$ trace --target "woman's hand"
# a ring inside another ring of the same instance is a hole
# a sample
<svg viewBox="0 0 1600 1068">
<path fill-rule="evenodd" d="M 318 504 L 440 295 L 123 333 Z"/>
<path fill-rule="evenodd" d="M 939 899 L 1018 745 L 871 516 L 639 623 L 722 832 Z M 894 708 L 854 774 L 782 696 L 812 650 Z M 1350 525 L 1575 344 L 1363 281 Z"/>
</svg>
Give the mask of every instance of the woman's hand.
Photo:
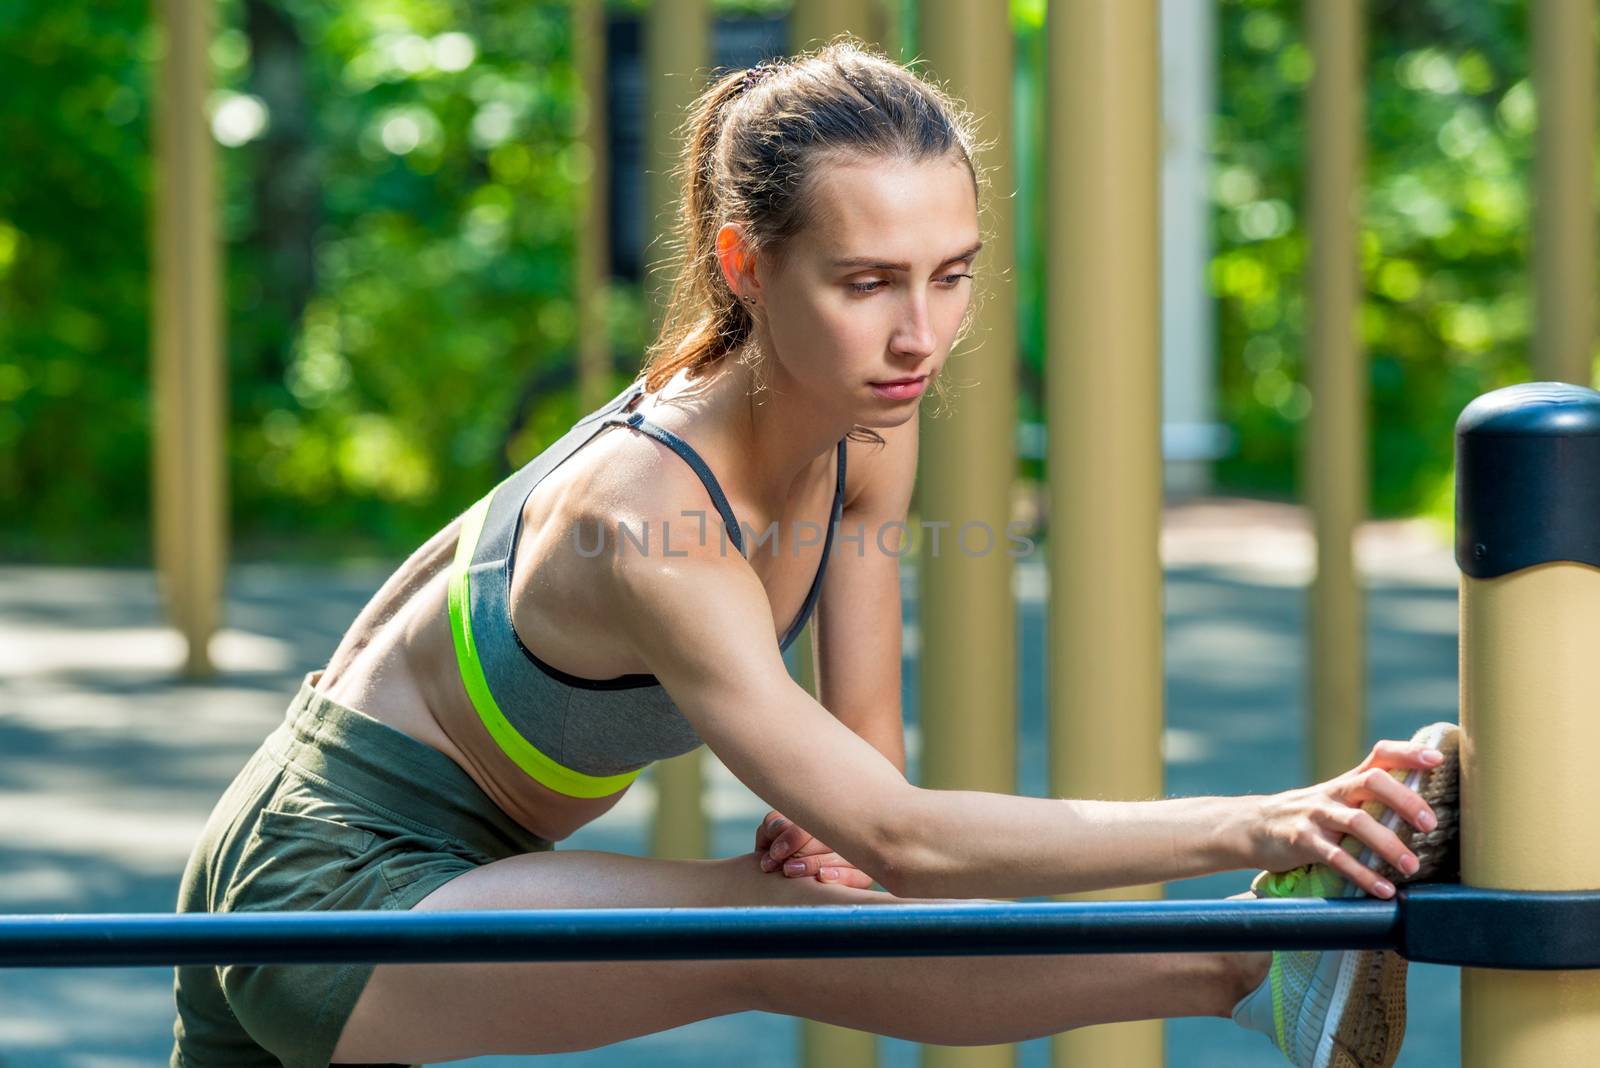
<svg viewBox="0 0 1600 1068">
<path fill-rule="evenodd" d="M 1361 806 L 1374 801 L 1400 814 L 1402 820 L 1424 831 L 1432 830 L 1438 821 L 1426 801 L 1391 775 L 1389 769 L 1433 768 L 1441 763 L 1444 755 L 1417 743 L 1387 740 L 1378 742 L 1364 761 L 1354 769 L 1325 782 L 1260 798 L 1253 851 L 1254 864 L 1271 871 L 1285 871 L 1313 861 L 1327 865 L 1372 897 L 1392 897 L 1395 887 L 1366 867 L 1341 843 L 1347 834 L 1358 841 L 1351 847 L 1368 846 L 1397 870 L 1408 876 L 1418 869 L 1418 860 L 1396 835 Z"/>
<path fill-rule="evenodd" d="M 814 877 L 823 882 L 835 882 L 863 889 L 871 889 L 874 883 L 871 877 L 774 810 L 767 812 L 756 833 L 756 851 L 763 854 L 760 862 L 763 871 L 772 872 L 782 869 L 784 875 L 791 878 Z"/>
</svg>

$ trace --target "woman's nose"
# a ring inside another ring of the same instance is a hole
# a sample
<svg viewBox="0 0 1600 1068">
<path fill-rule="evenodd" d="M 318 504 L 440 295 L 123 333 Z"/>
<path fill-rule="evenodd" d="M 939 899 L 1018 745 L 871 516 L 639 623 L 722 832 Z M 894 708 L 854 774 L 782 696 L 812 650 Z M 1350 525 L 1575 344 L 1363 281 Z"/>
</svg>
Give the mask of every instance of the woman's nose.
<svg viewBox="0 0 1600 1068">
<path fill-rule="evenodd" d="M 926 302 L 913 302 L 909 316 L 900 323 L 893 346 L 896 351 L 909 356 L 927 357 L 933 353 L 938 343 Z"/>
</svg>

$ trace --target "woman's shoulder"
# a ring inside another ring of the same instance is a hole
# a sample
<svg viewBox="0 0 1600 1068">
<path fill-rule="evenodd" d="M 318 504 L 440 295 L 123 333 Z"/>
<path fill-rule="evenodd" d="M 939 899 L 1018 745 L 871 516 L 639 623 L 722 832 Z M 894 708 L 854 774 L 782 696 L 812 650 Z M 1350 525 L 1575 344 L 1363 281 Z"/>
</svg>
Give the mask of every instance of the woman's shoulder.
<svg viewBox="0 0 1600 1068">
<path fill-rule="evenodd" d="M 740 553 L 724 536 L 722 521 L 695 472 L 658 442 L 622 427 L 613 427 L 565 462 L 572 467 L 564 473 L 556 492 L 542 497 L 536 493 L 526 504 L 517 572 L 527 578 L 527 594 L 598 605 L 609 605 L 619 593 L 616 583 L 662 568 L 669 577 L 683 573 L 691 560 L 747 568 Z"/>
<path fill-rule="evenodd" d="M 665 537 L 675 552 L 689 535 L 714 534 L 722 523 L 699 473 L 662 443 L 646 435 L 615 426 L 589 447 L 595 449 L 563 495 L 567 525 L 589 529 L 605 527 L 613 537 L 627 534 L 630 547 L 649 534 L 651 546 L 662 544 Z"/>
<path fill-rule="evenodd" d="M 510 580 L 511 615 L 519 636 L 540 658 L 582 678 L 602 678 L 645 672 L 622 617 L 639 610 L 628 584 L 648 569 L 667 568 L 667 578 L 681 578 L 687 566 L 685 551 L 704 556 L 692 539 L 694 523 L 679 514 L 692 508 L 694 483 L 648 449 L 624 428 L 613 428 L 558 467 L 556 484 L 543 486 L 527 500 Z"/>
<path fill-rule="evenodd" d="M 602 489 L 588 495 L 571 510 L 570 547 L 562 554 L 582 557 L 581 582 L 596 605 L 603 605 L 609 640 L 623 640 L 633 655 L 647 658 L 641 670 L 655 672 L 660 656 L 681 657 L 684 639 L 692 646 L 704 641 L 727 648 L 731 632 L 772 644 L 771 608 L 760 578 L 724 533 L 723 523 L 691 469 L 670 457 L 639 457 L 641 442 L 625 450 L 620 470 L 607 472 Z M 676 640 L 659 645 L 663 632 L 670 632 Z"/>
</svg>

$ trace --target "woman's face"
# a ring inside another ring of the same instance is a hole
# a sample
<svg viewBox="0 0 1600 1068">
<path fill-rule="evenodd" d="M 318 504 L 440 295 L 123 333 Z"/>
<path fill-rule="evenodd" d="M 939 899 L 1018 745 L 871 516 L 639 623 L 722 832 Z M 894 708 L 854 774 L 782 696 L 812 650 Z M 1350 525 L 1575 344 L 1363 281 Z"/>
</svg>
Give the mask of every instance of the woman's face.
<svg viewBox="0 0 1600 1068">
<path fill-rule="evenodd" d="M 764 313 L 763 351 L 776 363 L 770 380 L 777 391 L 803 393 L 825 410 L 851 413 L 848 418 L 862 426 L 895 426 L 909 419 L 946 359 L 971 300 L 973 259 L 980 244 L 975 191 L 967 168 L 958 158 L 935 162 L 873 161 L 825 166 L 815 175 L 814 200 L 819 210 L 814 225 L 791 241 L 780 268 L 756 258 L 756 285 L 752 290 Z M 925 375 L 921 393 L 899 397 L 875 391 L 871 385 Z"/>
</svg>

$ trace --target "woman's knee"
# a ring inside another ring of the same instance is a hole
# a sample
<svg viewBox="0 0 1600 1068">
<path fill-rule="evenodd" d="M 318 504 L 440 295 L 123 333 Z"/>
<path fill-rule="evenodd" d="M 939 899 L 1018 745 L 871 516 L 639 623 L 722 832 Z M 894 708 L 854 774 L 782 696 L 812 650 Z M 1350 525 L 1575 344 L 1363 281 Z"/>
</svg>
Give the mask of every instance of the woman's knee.
<svg viewBox="0 0 1600 1068">
<path fill-rule="evenodd" d="M 760 869 L 759 854 L 753 852 L 718 861 L 728 885 L 729 905 L 830 905 L 890 904 L 900 900 L 883 891 L 865 890 L 836 883 L 825 883 L 814 877 L 788 877 L 781 872 L 767 872 Z"/>
<path fill-rule="evenodd" d="M 764 872 L 759 865 L 759 854 L 751 853 L 715 861 L 723 888 L 718 897 L 726 907 L 773 907 L 882 904 L 890 904 L 899 900 L 885 892 L 865 890 L 833 883 L 824 883 L 814 878 L 790 878 L 779 872 Z M 730 977 L 741 1003 L 740 1009 L 782 1013 L 792 1009 L 792 983 L 782 978 L 783 965 L 764 957 L 736 961 L 737 977 Z M 771 955 L 781 955 L 781 946 L 770 949 Z"/>
</svg>

